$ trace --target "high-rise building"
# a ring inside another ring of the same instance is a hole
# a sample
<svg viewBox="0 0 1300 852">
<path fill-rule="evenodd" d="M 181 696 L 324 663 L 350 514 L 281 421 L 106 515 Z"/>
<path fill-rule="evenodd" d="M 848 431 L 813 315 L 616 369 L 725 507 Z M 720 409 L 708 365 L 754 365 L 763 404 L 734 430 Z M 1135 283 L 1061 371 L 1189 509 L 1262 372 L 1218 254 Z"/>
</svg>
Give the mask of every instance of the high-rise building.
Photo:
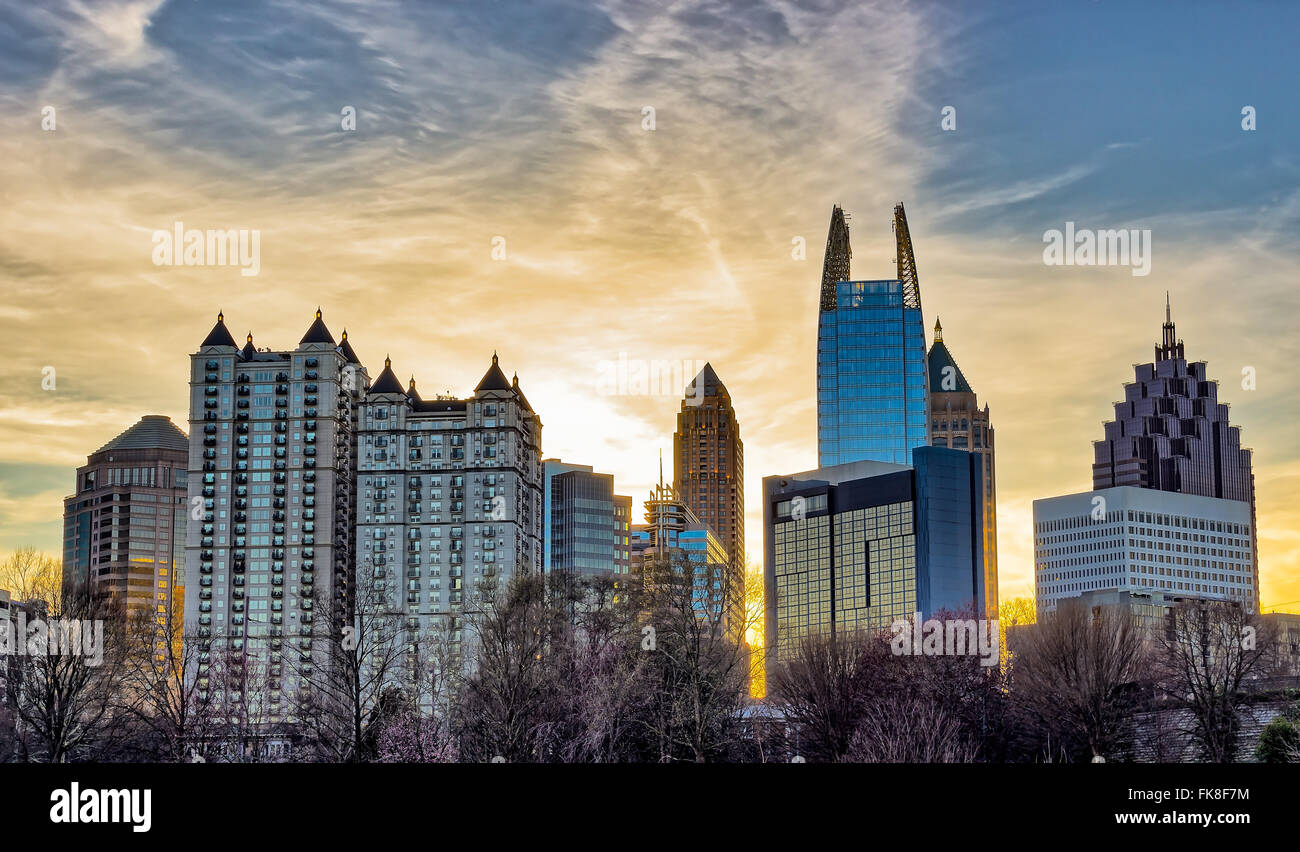
<svg viewBox="0 0 1300 852">
<path fill-rule="evenodd" d="M 148 415 L 88 456 L 86 464 L 77 469 L 75 492 L 64 499 L 64 537 L 63 574 L 65 583 L 96 600 L 111 598 L 121 603 L 128 616 L 147 611 L 160 619 L 184 604 L 186 531 L 188 522 L 187 478 L 190 443 L 187 435 L 166 416 Z"/>
<path fill-rule="evenodd" d="M 992 619 L 996 617 L 998 606 L 997 542 L 994 437 L 988 405 L 979 407 L 976 395 L 944 342 L 942 326 L 936 318 L 933 343 L 927 356 L 930 394 L 930 445 L 969 451 L 977 456 L 980 472 L 980 491 L 984 504 L 980 537 L 984 553 L 985 618 Z"/>
<path fill-rule="evenodd" d="M 1254 565 L 1255 538 L 1250 506 L 1247 502 L 1129 486 L 1121 486 L 1034 501 L 1036 606 L 1041 614 L 1053 610 L 1061 600 L 1104 590 L 1127 592 L 1160 592 L 1167 596 L 1213 598 L 1237 601 L 1251 610 L 1257 594 Z"/>
<path fill-rule="evenodd" d="M 865 461 L 763 479 L 766 641 L 773 663 L 793 658 L 803 638 L 811 634 L 842 636 L 888 628 L 895 620 L 910 619 L 919 611 L 927 618 L 944 609 L 954 614 L 979 613 L 985 609 L 983 554 L 979 539 L 984 505 L 980 492 L 981 467 L 975 454 L 945 448 L 924 446 L 913 449 L 911 466 Z"/>
<path fill-rule="evenodd" d="M 822 275 L 817 348 L 817 417 L 819 466 L 826 467 L 857 461 L 876 461 L 908 465 L 912 449 L 929 443 L 926 348 L 919 287 L 905 215 L 901 203 L 895 208 L 898 278 L 893 280 L 849 281 L 851 252 L 845 214 L 837 205 L 833 210 Z"/>
<path fill-rule="evenodd" d="M 186 552 L 187 599 L 185 609 L 186 633 L 213 639 L 213 651 L 197 670 L 201 690 L 212 689 L 218 706 L 240 703 L 258 717 L 274 723 L 291 714 L 294 700 L 314 666 L 329 664 L 325 643 L 312 638 L 333 635 L 350 616 L 355 568 L 352 552 L 357 408 L 367 376 L 346 337 L 336 344 L 319 310 L 296 348 L 289 350 L 257 349 L 250 332 L 242 349 L 236 345 L 221 316 L 191 359 L 189 499 L 198 500 L 202 515 L 189 524 Z M 266 682 L 256 695 L 239 696 L 236 678 L 254 672 Z"/>
<path fill-rule="evenodd" d="M 506 379 L 495 354 L 486 373 L 468 398 L 420 397 L 413 377 L 405 390 L 392 370 L 390 359 L 363 397 L 358 427 L 358 515 L 355 540 L 358 565 L 383 591 L 400 590 L 389 602 L 405 615 L 408 630 L 435 632 L 459 643 L 464 637 L 464 617 L 476 611 L 517 572 L 539 571 L 543 564 L 543 472 L 541 450 L 542 423 L 521 390 L 517 379 Z"/>
<path fill-rule="evenodd" d="M 743 481 L 744 477 L 743 448 L 736 416 L 729 393 L 710 364 L 706 363 L 689 388 L 681 404 L 674 436 L 674 491 L 718 536 L 727 549 L 734 570 L 743 574 L 745 569 Z"/>
<path fill-rule="evenodd" d="M 671 564 L 674 570 L 690 571 L 692 606 L 698 615 L 724 627 L 729 632 L 738 633 L 744 617 L 744 575 L 731 560 L 724 544 L 709 525 L 703 522 L 680 496 L 663 482 L 661 473 L 660 481 L 644 504 L 646 524 L 632 526 L 631 534 L 634 571 L 639 570 L 645 582 L 655 582 L 648 569 L 656 565 Z"/>
<path fill-rule="evenodd" d="M 1230 425 L 1228 405 L 1217 400 L 1218 382 L 1207 378 L 1207 362 L 1187 362 L 1183 342 L 1177 339 L 1168 298 L 1161 342 L 1155 348 L 1155 362 L 1135 365 L 1135 381 L 1125 385 L 1125 400 L 1114 404 L 1116 418 L 1104 424 L 1104 439 L 1094 442 L 1093 486 L 1095 490 L 1126 486 L 1240 501 L 1250 506 L 1250 526 L 1253 534 L 1255 513 L 1254 481 L 1250 450 L 1242 448 L 1239 427 Z M 1252 554 L 1252 594 L 1258 591 L 1258 551 Z M 1242 603 L 1253 612 L 1259 601 L 1253 598 Z M 1257 537 L 1252 534 L 1252 547 L 1257 547 Z"/>
<path fill-rule="evenodd" d="M 554 459 L 544 461 L 546 537 L 545 571 L 577 576 L 602 574 L 627 575 L 630 569 L 630 549 L 628 541 L 632 498 L 614 494 L 613 475 L 596 473 L 590 466 L 567 464 Z"/>
</svg>

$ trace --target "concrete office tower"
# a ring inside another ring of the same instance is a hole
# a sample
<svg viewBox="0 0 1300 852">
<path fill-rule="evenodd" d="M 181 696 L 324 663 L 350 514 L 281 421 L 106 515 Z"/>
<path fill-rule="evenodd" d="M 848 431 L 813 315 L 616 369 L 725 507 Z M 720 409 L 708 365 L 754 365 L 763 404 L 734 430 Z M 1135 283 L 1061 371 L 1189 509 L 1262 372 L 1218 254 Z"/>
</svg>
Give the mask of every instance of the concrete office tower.
<svg viewBox="0 0 1300 852">
<path fill-rule="evenodd" d="M 1142 592 L 1157 591 L 1170 595 L 1234 600 L 1250 610 L 1258 595 L 1254 567 L 1255 540 L 1250 506 L 1247 502 L 1126 486 L 1037 500 L 1033 504 L 1035 540 L 1035 595 L 1039 613 L 1053 610 L 1061 600 L 1103 590 Z"/>
<path fill-rule="evenodd" d="M 222 314 L 191 360 L 189 498 L 199 500 L 202 516 L 190 522 L 186 551 L 187 597 L 185 619 L 187 631 L 213 639 L 212 653 L 197 667 L 201 687 L 215 689 L 214 699 L 226 705 L 242 704 L 249 713 L 273 723 L 285 720 L 315 666 L 327 664 L 325 637 L 335 633 L 350 616 L 355 570 L 352 546 L 356 497 L 353 490 L 357 407 L 367 377 L 346 337 L 336 344 L 319 310 L 295 350 L 256 349 L 251 332 L 241 350 L 227 329 Z M 257 695 L 239 695 L 235 686 L 244 675 L 266 681 Z"/>
<path fill-rule="evenodd" d="M 912 449 L 929 442 L 926 348 L 919 287 L 905 215 L 900 204 L 895 208 L 898 280 L 849 281 L 851 252 L 845 214 L 837 205 L 833 210 L 824 263 L 818 319 L 817 364 L 818 465 L 825 467 L 858 461 L 876 461 L 907 465 Z"/>
<path fill-rule="evenodd" d="M 494 588 L 502 588 L 515 573 L 541 570 L 543 563 L 543 469 L 540 449 L 542 424 L 515 380 L 507 380 L 494 353 L 489 368 L 470 396 L 462 399 L 440 396 L 426 400 L 417 392 L 414 377 L 404 389 L 388 361 L 366 393 L 361 408 L 358 448 L 358 521 L 355 534 L 358 565 L 383 589 L 400 591 L 390 602 L 406 616 L 408 630 L 435 634 L 459 643 L 464 636 L 464 618 L 480 609 Z"/>
<path fill-rule="evenodd" d="M 743 445 L 737 420 L 729 393 L 710 364 L 706 364 L 687 389 L 678 414 L 674 442 L 674 491 L 717 535 L 727 549 L 733 570 L 743 575 L 745 568 L 743 479 L 744 475 Z"/>
<path fill-rule="evenodd" d="M 988 404 L 979 409 L 976 395 L 944 342 L 942 325 L 936 320 L 933 343 L 927 356 L 930 393 L 930 445 L 969 451 L 978 457 L 980 472 L 980 491 L 984 503 L 980 536 L 984 553 L 983 565 L 985 574 L 983 584 L 986 593 L 982 608 L 987 619 L 995 619 L 998 609 L 998 581 L 994 431 L 991 425 Z"/>
<path fill-rule="evenodd" d="M 544 567 L 547 573 L 555 572 L 589 576 L 599 574 L 626 575 L 630 569 L 629 530 L 632 498 L 615 494 L 613 476 L 594 472 L 591 466 L 571 464 L 552 459 L 543 462 L 544 480 Z"/>
<path fill-rule="evenodd" d="M 1115 403 L 1115 419 L 1104 424 L 1104 439 L 1094 442 L 1093 490 L 1129 486 L 1239 501 L 1249 504 L 1252 542 L 1258 542 L 1254 535 L 1255 503 L 1251 450 L 1242 449 L 1239 428 L 1230 424 L 1228 405 L 1217 400 L 1218 382 L 1207 378 L 1207 362 L 1187 362 L 1182 341 L 1177 339 L 1168 299 L 1161 343 L 1155 347 L 1155 362 L 1135 366 L 1135 382 L 1126 384 L 1124 401 Z M 1258 551 L 1253 554 L 1253 591 L 1258 592 Z M 1242 602 L 1252 612 L 1258 607 L 1257 599 Z"/>
<path fill-rule="evenodd" d="M 185 573 L 185 540 L 188 516 L 187 483 L 190 438 L 166 416 L 148 415 L 88 456 L 86 464 L 77 469 L 75 492 L 64 499 L 63 582 L 99 601 L 110 597 L 122 603 L 128 616 L 147 611 L 161 619 L 184 603 Z"/>
<path fill-rule="evenodd" d="M 957 613 L 975 611 L 986 597 L 979 531 L 982 527 L 981 468 L 976 454 L 937 447 L 914 448 L 911 466 L 865 461 L 763 479 L 766 643 L 774 661 L 791 660 L 803 638 L 811 634 L 843 636 L 886 629 L 896 620 L 911 619 L 918 610 L 926 619 L 942 609 Z"/>
</svg>

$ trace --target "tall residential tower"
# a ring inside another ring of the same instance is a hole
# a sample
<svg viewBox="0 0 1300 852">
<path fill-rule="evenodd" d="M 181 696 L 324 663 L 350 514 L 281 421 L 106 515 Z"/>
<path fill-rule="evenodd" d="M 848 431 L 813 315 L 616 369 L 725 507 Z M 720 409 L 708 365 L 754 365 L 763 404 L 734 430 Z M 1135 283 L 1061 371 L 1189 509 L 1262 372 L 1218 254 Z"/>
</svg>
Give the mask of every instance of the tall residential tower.
<svg viewBox="0 0 1300 852">
<path fill-rule="evenodd" d="M 241 350 L 229 332 L 222 316 L 191 357 L 190 400 L 189 496 L 200 512 L 189 524 L 186 551 L 185 632 L 214 642 L 196 670 L 201 691 L 212 690 L 214 702 L 275 723 L 290 717 L 314 666 L 329 664 L 323 637 L 333 635 L 349 617 L 355 569 L 351 546 L 356 499 L 353 489 L 357 408 L 367 377 L 345 336 L 336 344 L 319 311 L 295 349 L 256 349 L 251 332 Z M 265 688 L 243 697 L 240 685 L 246 675 L 265 680 Z"/>
<path fill-rule="evenodd" d="M 507 380 L 494 353 L 489 368 L 469 397 L 438 396 L 425 401 L 416 390 L 414 377 L 404 389 L 386 358 L 384 369 L 365 393 L 358 424 L 358 515 L 355 533 L 358 565 L 376 585 L 406 617 L 408 630 L 441 633 L 456 643 L 464 639 L 464 617 L 480 609 L 494 589 L 503 586 L 514 573 L 541 570 L 543 563 L 543 474 L 541 452 L 541 422 L 521 390 L 517 378 Z"/>
</svg>

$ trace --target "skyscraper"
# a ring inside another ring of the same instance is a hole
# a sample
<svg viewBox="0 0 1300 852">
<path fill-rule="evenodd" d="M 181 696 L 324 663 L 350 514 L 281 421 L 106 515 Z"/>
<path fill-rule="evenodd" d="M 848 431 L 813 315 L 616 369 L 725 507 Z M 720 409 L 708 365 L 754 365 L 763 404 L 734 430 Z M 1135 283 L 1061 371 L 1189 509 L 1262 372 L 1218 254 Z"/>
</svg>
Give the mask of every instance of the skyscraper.
<svg viewBox="0 0 1300 852">
<path fill-rule="evenodd" d="M 945 448 L 921 446 L 913 450 L 911 465 L 864 461 L 763 479 L 766 648 L 773 663 L 791 659 L 803 638 L 811 634 L 842 636 L 888 628 L 895 620 L 911 619 L 918 610 L 926 618 L 941 610 L 969 612 L 985 600 L 983 554 L 978 538 L 984 505 L 980 492 L 980 465 L 977 455 Z"/>
<path fill-rule="evenodd" d="M 661 471 L 660 481 L 644 503 L 646 524 L 632 527 L 634 561 L 646 584 L 656 582 L 654 569 L 669 566 L 683 575 L 678 582 L 689 583 L 692 606 L 696 615 L 737 634 L 744 617 L 744 578 L 731 561 L 724 544 L 709 525 L 703 522 L 680 496 L 663 482 Z"/>
<path fill-rule="evenodd" d="M 628 540 L 632 498 L 614 494 L 614 476 L 595 472 L 590 466 L 567 464 L 554 459 L 543 462 L 545 481 L 546 554 L 545 565 L 546 571 L 579 576 L 601 574 L 622 575 L 630 573 L 630 556 Z"/>
<path fill-rule="evenodd" d="M 88 456 L 86 464 L 77 469 L 75 492 L 64 499 L 64 580 L 79 592 L 88 592 L 93 599 L 114 598 L 122 603 L 128 615 L 148 611 L 161 618 L 183 603 L 185 583 L 185 539 L 189 510 L 187 496 L 189 437 L 166 416 L 148 415 Z"/>
<path fill-rule="evenodd" d="M 1218 382 L 1208 379 L 1206 362 L 1187 362 L 1183 342 L 1177 339 L 1168 298 L 1161 343 L 1154 347 L 1155 362 L 1135 366 L 1135 381 L 1125 385 L 1125 400 L 1114 404 L 1116 418 L 1104 424 L 1104 439 L 1094 442 L 1093 490 L 1129 486 L 1241 501 L 1249 504 L 1254 577 L 1252 595 L 1258 592 L 1257 536 L 1254 532 L 1255 510 L 1254 482 L 1250 450 L 1241 448 L 1239 427 L 1230 425 L 1228 405 L 1217 400 Z M 1242 602 L 1253 611 L 1259 602 L 1252 598 Z"/>
<path fill-rule="evenodd" d="M 710 364 L 706 364 L 694 380 L 681 404 L 674 436 L 674 491 L 702 521 L 711 527 L 727 549 L 732 568 L 743 575 L 745 564 L 744 534 L 743 449 L 738 423 L 729 393 Z"/>
<path fill-rule="evenodd" d="M 1037 500 L 1033 504 L 1035 540 L 1035 600 L 1040 613 L 1053 610 L 1061 600 L 1104 590 L 1135 592 L 1157 591 L 1168 595 L 1235 600 L 1250 610 L 1258 595 L 1254 567 L 1255 536 L 1248 502 L 1130 486 L 1121 486 Z"/>
<path fill-rule="evenodd" d="M 455 642 L 463 640 L 464 616 L 481 608 L 494 588 L 503 586 L 514 573 L 540 570 L 543 563 L 543 475 L 541 453 L 541 422 L 521 390 L 517 378 L 507 380 L 494 353 L 489 368 L 468 398 L 421 398 L 413 377 L 405 390 L 393 372 L 390 359 L 363 397 L 358 429 L 358 517 L 355 546 L 359 566 L 382 592 L 399 591 L 389 602 L 406 616 L 407 630 L 441 633 Z"/>
<path fill-rule="evenodd" d="M 346 337 L 336 344 L 319 311 L 294 350 L 256 349 L 251 332 L 241 350 L 227 329 L 223 314 L 191 359 L 189 498 L 200 500 L 201 516 L 189 524 L 186 552 L 187 597 L 185 611 L 186 632 L 213 640 L 212 653 L 197 666 L 200 689 L 211 690 L 217 706 L 241 705 L 249 713 L 275 723 L 287 717 L 313 667 L 329 663 L 323 642 L 313 643 L 313 636 L 336 635 L 350 609 L 355 568 L 351 547 L 356 499 L 353 491 L 357 405 L 367 377 Z M 252 671 L 265 681 L 256 695 L 240 695 L 240 679 Z"/>
<path fill-rule="evenodd" d="M 838 205 L 833 210 L 824 261 L 818 322 L 817 367 L 818 459 L 821 467 L 866 460 L 908 465 L 912 449 L 929 443 L 926 349 L 918 278 L 905 214 L 900 203 L 895 209 L 897 280 L 849 281 L 851 252 L 846 216 Z"/>
<path fill-rule="evenodd" d="M 930 393 L 930 432 L 932 445 L 968 451 L 978 456 L 980 491 L 984 505 L 980 538 L 984 553 L 983 560 L 985 600 L 980 601 L 980 609 L 988 619 L 996 618 L 998 607 L 996 496 L 994 454 L 994 431 L 991 425 L 989 407 L 979 408 L 976 395 L 944 342 L 942 325 L 936 320 L 933 343 L 927 356 Z"/>
</svg>

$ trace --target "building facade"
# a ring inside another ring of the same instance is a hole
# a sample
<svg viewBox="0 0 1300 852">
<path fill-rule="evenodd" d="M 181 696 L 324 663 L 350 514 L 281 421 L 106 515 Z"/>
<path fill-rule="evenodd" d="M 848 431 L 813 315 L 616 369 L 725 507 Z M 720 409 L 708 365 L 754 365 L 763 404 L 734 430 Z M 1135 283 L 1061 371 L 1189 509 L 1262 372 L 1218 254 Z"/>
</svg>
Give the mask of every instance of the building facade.
<svg viewBox="0 0 1300 852">
<path fill-rule="evenodd" d="M 986 591 L 986 619 L 996 618 L 998 603 L 998 578 L 994 434 L 987 402 L 981 410 L 975 393 L 944 342 L 942 326 L 936 318 L 933 343 L 927 356 L 930 403 L 930 445 L 967 451 L 977 456 L 980 476 L 980 493 L 984 503 L 980 536 L 984 553 L 983 562 L 985 575 L 983 585 Z"/>
<path fill-rule="evenodd" d="M 479 611 L 496 588 L 503 587 L 516 572 L 540 571 L 543 564 L 543 468 L 541 454 L 541 421 L 519 387 L 518 379 L 507 380 L 494 354 L 489 368 L 470 397 L 422 399 L 413 380 L 403 389 L 388 360 L 360 403 L 357 452 L 358 502 L 355 547 L 359 569 L 405 618 L 407 630 L 446 636 L 455 644 L 464 640 L 465 617 Z"/>
<path fill-rule="evenodd" d="M 929 443 L 928 377 L 925 338 L 919 289 L 914 274 L 906 280 L 850 281 L 850 250 L 845 214 L 837 205 L 833 211 L 822 276 L 817 345 L 817 407 L 818 463 L 822 468 L 858 461 L 876 461 L 907 465 L 913 448 Z"/>
<path fill-rule="evenodd" d="M 336 344 L 319 311 L 295 349 L 257 349 L 250 332 L 242 349 L 237 346 L 219 313 L 216 325 L 191 357 L 188 498 L 196 509 L 187 531 L 185 621 L 187 633 L 212 640 L 212 651 L 203 653 L 197 671 L 201 691 L 211 691 L 216 706 L 244 711 L 272 723 L 289 719 L 297 699 L 304 698 L 315 667 L 328 663 L 323 637 L 334 636 L 350 618 L 356 567 L 351 547 L 357 497 L 354 493 L 357 413 L 367 376 L 346 338 Z M 253 673 L 259 678 L 258 695 L 241 695 L 241 684 Z"/>
<path fill-rule="evenodd" d="M 1229 424 L 1229 405 L 1218 401 L 1218 382 L 1207 378 L 1207 363 L 1186 361 L 1183 341 L 1177 339 L 1168 299 L 1161 343 L 1155 347 L 1155 361 L 1135 366 L 1135 380 L 1125 385 L 1125 400 L 1114 404 L 1115 418 L 1104 424 L 1104 439 L 1094 442 L 1093 488 L 1097 490 L 1128 486 L 1238 501 L 1249 505 L 1251 520 L 1248 525 L 1254 529 L 1255 501 L 1251 451 L 1242 448 L 1239 428 Z M 1258 552 L 1252 554 L 1252 594 L 1258 587 Z M 1242 603 L 1254 612 L 1259 602 L 1253 598 Z"/>
<path fill-rule="evenodd" d="M 980 531 L 983 527 L 979 461 L 973 453 L 937 447 L 914 448 L 911 466 L 865 461 L 763 479 L 766 642 L 773 663 L 792 659 L 804 637 L 814 634 L 842 636 L 888 628 L 895 620 L 912 619 L 917 611 L 927 618 L 937 612 L 974 613 L 987 611 Z"/>
<path fill-rule="evenodd" d="M 546 486 L 545 505 L 548 571 L 573 576 L 624 575 L 629 573 L 631 564 L 629 538 L 631 498 L 615 495 L 613 475 L 596 473 L 590 466 L 564 465 L 568 470 L 556 471 L 557 462 L 548 459 L 544 464 Z"/>
<path fill-rule="evenodd" d="M 1142 592 L 1156 591 L 1171 595 L 1233 600 L 1252 611 L 1257 597 L 1254 568 L 1255 536 L 1248 502 L 1128 486 L 1122 486 L 1034 501 L 1036 603 L 1040 614 L 1054 609 L 1060 600 L 1102 590 Z"/>
<path fill-rule="evenodd" d="M 188 490 L 189 437 L 168 418 L 160 415 L 148 415 L 88 456 L 86 464 L 76 470 L 75 492 L 64 499 L 63 581 L 79 594 L 86 593 L 93 600 L 113 599 L 121 603 L 128 617 L 147 611 L 160 620 L 184 604 L 186 554 L 185 550 L 189 511 Z"/>
<path fill-rule="evenodd" d="M 646 524 L 632 526 L 631 536 L 634 571 L 639 571 L 646 582 L 653 582 L 651 568 L 665 562 L 670 562 L 675 570 L 690 571 L 692 606 L 701 617 L 723 626 L 725 630 L 738 634 L 744 618 L 744 574 L 734 564 L 721 539 L 674 490 L 664 484 L 661 480 L 644 503 Z"/>
<path fill-rule="evenodd" d="M 744 572 L 746 559 L 744 540 L 744 472 L 743 445 L 736 416 L 729 393 L 710 364 L 706 364 L 694 380 L 681 404 L 674 436 L 674 492 L 715 532 L 726 548 L 734 571 Z"/>
</svg>

